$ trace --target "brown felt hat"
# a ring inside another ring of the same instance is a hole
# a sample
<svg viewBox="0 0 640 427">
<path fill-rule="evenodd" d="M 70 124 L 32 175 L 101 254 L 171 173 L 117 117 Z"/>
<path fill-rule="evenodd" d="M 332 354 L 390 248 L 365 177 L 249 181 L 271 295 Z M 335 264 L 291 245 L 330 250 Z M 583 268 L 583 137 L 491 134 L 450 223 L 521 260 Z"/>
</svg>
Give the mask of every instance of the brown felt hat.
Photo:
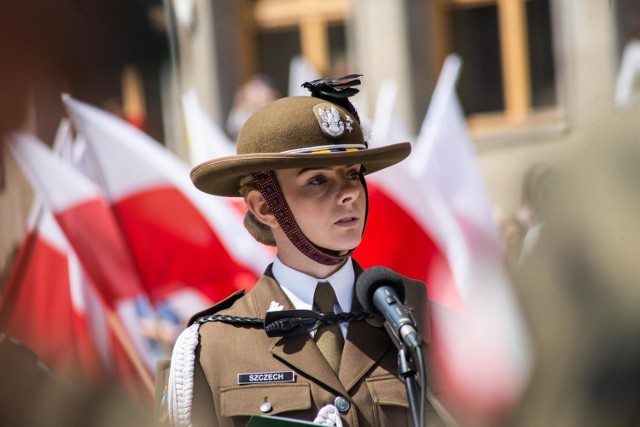
<svg viewBox="0 0 640 427">
<path fill-rule="evenodd" d="M 207 193 L 222 196 L 239 196 L 240 180 L 252 172 L 294 168 L 348 165 L 362 163 L 366 174 L 375 172 L 399 162 L 407 157 L 411 150 L 410 142 L 406 142 L 375 148 L 367 148 L 360 125 L 356 117 L 336 104 L 319 98 L 302 96 L 282 98 L 260 109 L 249 118 L 242 128 L 237 139 L 237 155 L 212 159 L 194 167 L 191 172 L 191 179 L 197 188 Z"/>
</svg>

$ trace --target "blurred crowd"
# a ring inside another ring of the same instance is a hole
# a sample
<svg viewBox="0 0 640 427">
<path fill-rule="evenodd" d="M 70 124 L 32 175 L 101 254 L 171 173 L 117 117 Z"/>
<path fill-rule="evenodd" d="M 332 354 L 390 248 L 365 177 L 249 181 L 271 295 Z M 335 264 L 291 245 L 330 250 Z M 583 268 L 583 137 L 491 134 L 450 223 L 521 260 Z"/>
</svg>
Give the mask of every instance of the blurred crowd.
<svg viewBox="0 0 640 427">
<path fill-rule="evenodd" d="M 532 379 L 509 425 L 528 426 L 551 425 L 574 426 L 640 426 L 640 287 L 637 283 L 640 269 L 637 257 L 640 252 L 640 131 L 637 107 L 577 130 L 574 137 L 576 144 L 568 157 L 553 164 L 536 164 L 525 174 L 521 207 L 504 225 L 505 259 L 513 277 L 516 292 L 533 338 L 535 363 Z"/>
<path fill-rule="evenodd" d="M 553 188 L 553 168 L 548 162 L 536 162 L 526 171 L 522 182 L 521 201 L 514 213 L 500 224 L 505 250 L 505 261 L 507 269 L 511 272 L 517 271 L 522 258 L 526 257 L 536 242 L 541 230 L 546 214 L 553 204 L 550 199 Z"/>
<path fill-rule="evenodd" d="M 117 383 L 105 383 L 92 386 L 60 377 L 46 368 L 31 350 L 0 332 L 0 409 L 0 427 L 34 427 L 39 426 L 62 427 L 111 426 L 124 425 L 145 427 L 156 425 L 155 418 L 146 403 L 133 401 L 130 395 L 124 393 Z"/>
</svg>

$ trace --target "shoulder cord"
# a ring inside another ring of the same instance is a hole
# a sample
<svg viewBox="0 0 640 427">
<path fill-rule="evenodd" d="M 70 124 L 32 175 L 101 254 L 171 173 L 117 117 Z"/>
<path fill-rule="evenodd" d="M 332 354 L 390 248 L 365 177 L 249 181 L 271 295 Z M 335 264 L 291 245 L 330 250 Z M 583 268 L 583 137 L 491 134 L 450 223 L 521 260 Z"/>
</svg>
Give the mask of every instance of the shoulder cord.
<svg viewBox="0 0 640 427">
<path fill-rule="evenodd" d="M 244 317 L 214 314 L 210 315 L 202 316 L 196 319 L 193 323 L 201 324 L 209 322 L 218 322 L 243 325 L 260 326 L 264 326 L 264 319 Z"/>
<path fill-rule="evenodd" d="M 372 314 L 364 310 L 354 312 L 331 314 L 322 314 L 309 310 L 286 310 L 282 311 L 273 311 L 267 312 L 264 319 L 232 316 L 214 314 L 200 317 L 194 321 L 198 324 L 210 322 L 219 322 L 256 327 L 263 327 L 269 337 L 284 336 L 293 336 L 311 332 L 320 327 L 346 322 L 360 321 L 373 316 Z"/>
<path fill-rule="evenodd" d="M 194 323 L 183 331 L 178 338 L 174 346 L 171 360 L 167 392 L 168 396 L 168 413 L 171 426 L 191 426 L 191 411 L 193 395 L 193 389 L 195 362 L 195 351 L 199 341 L 199 333 L 198 331 L 200 324 Z"/>
</svg>

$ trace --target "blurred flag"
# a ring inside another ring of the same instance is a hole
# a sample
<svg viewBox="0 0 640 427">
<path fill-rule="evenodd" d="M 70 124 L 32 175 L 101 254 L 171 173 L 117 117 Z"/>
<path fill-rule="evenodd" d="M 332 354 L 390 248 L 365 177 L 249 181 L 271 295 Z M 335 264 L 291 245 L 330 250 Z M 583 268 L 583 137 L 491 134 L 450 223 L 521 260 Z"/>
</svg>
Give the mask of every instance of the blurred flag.
<svg viewBox="0 0 640 427">
<path fill-rule="evenodd" d="M 106 326 L 100 316 L 102 309 L 94 290 L 84 284 L 81 269 L 75 254 L 49 211 L 36 201 L 29 223 L 29 229 L 25 237 L 5 289 L 0 307 L 0 329 L 33 350 L 47 367 L 70 378 L 91 382 L 103 379 L 107 377 L 105 346 L 95 342 L 96 337 L 106 337 Z"/>
<path fill-rule="evenodd" d="M 370 144 L 374 147 L 413 140 L 412 136 L 408 131 L 397 113 L 396 107 L 397 87 L 397 83 L 392 79 L 387 79 L 382 82 L 377 98 L 372 127 L 372 132 Z"/>
<path fill-rule="evenodd" d="M 434 324 L 436 368 L 435 372 L 447 393 L 449 405 L 460 418 L 480 423 L 502 417 L 512 409 L 525 385 L 530 371 L 530 357 L 527 333 L 506 273 L 499 231 L 491 216 L 491 204 L 475 157 L 474 150 L 455 91 L 455 86 L 461 65 L 458 56 L 451 55 L 446 59 L 419 136 L 408 170 L 418 183 L 404 199 L 415 217 L 423 224 L 445 256 L 453 275 L 450 291 L 462 302 L 461 308 L 455 308 L 456 316 L 441 310 L 434 312 Z"/>
<path fill-rule="evenodd" d="M 127 248 L 113 215 L 103 198 L 100 189 L 72 166 L 60 158 L 34 137 L 24 134 L 12 134 L 8 144 L 44 206 L 42 216 L 46 219 L 46 210 L 50 210 L 82 267 L 75 267 L 73 279 L 78 283 L 91 284 L 104 307 L 104 315 L 109 327 L 109 336 L 113 339 L 110 357 L 124 384 L 135 388 L 144 387 L 150 392 L 154 387 L 150 374 L 154 364 L 146 341 L 141 332 L 139 315 L 139 308 L 145 297 Z M 36 266 L 26 254 L 23 266 L 29 271 Z M 78 279 L 82 271 L 86 272 L 87 280 Z M 71 257 L 71 266 L 76 265 Z M 121 376 L 125 370 L 129 374 Z"/>
<path fill-rule="evenodd" d="M 369 194 L 369 212 L 366 231 L 361 244 L 353 255 L 364 268 L 379 265 L 383 265 L 408 277 L 416 278 L 427 282 L 431 299 L 452 308 L 461 308 L 461 302 L 452 285 L 452 275 L 446 258 L 431 236 L 429 229 L 421 220 L 421 205 L 424 201 L 416 199 L 415 195 L 419 193 L 418 182 L 402 164 L 379 172 L 367 178 Z M 379 92 L 373 121 L 371 146 L 376 147 L 411 140 L 411 136 L 402 123 L 395 110 L 395 102 L 397 87 L 394 81 L 388 80 L 382 84 Z"/>
<path fill-rule="evenodd" d="M 405 275 L 424 280 L 427 284 L 432 305 L 433 352 L 436 363 L 434 371 L 439 388 L 445 392 L 441 397 L 455 416 L 464 424 L 471 421 L 481 425 L 505 415 L 512 409 L 528 379 L 530 358 L 527 335 L 506 274 L 499 232 L 491 216 L 491 205 L 455 91 L 460 62 L 455 55 L 446 60 L 413 152 L 406 165 L 387 169 L 373 175 L 368 180 L 370 191 L 370 215 L 364 239 L 355 256 L 364 266 L 385 265 Z M 409 135 L 395 113 L 395 85 L 386 81 L 380 90 L 374 122 L 372 145 L 378 146 L 407 140 Z"/>
<path fill-rule="evenodd" d="M 290 62 L 289 69 L 289 77 L 288 96 L 307 96 L 310 94 L 306 89 L 302 88 L 302 84 L 309 81 L 315 80 L 321 77 L 311 64 L 303 57 L 298 55 L 293 57 Z"/>
<path fill-rule="evenodd" d="M 64 101 L 75 127 L 85 139 L 89 147 L 88 153 L 96 166 L 98 179 L 112 204 L 120 225 L 125 235 L 146 289 L 155 305 L 167 303 L 184 319 L 200 309 L 222 299 L 239 288 L 251 288 L 271 260 L 271 251 L 256 243 L 243 227 L 243 217 L 228 199 L 206 195 L 195 188 L 189 178 L 189 167 L 150 137 L 117 117 L 64 95 Z"/>
<path fill-rule="evenodd" d="M 207 113 L 200 104 L 197 93 L 193 90 L 191 90 L 182 95 L 182 101 L 184 118 L 186 126 L 190 152 L 190 159 L 191 165 L 196 165 L 208 160 L 219 157 L 234 155 L 236 151 L 235 145 L 218 125 Z"/>
</svg>

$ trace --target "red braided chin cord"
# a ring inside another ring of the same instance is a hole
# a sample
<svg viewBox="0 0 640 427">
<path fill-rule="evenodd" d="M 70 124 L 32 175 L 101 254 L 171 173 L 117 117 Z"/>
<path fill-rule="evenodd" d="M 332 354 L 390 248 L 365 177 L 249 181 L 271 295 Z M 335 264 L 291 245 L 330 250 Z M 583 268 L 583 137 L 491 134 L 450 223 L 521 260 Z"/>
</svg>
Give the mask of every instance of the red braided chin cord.
<svg viewBox="0 0 640 427">
<path fill-rule="evenodd" d="M 324 265 L 336 265 L 344 261 L 355 249 L 350 250 L 346 255 L 340 256 L 332 255 L 312 244 L 301 231 L 294 218 L 286 201 L 273 171 L 260 171 L 252 174 L 253 180 L 257 188 L 264 198 L 267 204 L 275 216 L 278 223 L 287 237 L 299 251 L 314 261 Z"/>
</svg>

